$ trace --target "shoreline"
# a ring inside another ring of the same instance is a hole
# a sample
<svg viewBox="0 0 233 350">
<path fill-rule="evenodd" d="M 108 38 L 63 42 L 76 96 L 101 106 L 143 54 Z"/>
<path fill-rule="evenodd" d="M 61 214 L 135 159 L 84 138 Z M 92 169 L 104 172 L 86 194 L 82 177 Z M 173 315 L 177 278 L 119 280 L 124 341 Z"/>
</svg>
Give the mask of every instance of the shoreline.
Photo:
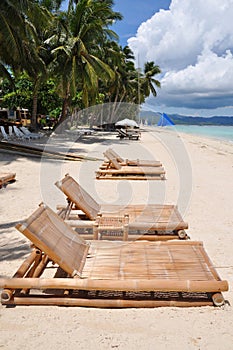
<svg viewBox="0 0 233 350">
<path fill-rule="evenodd" d="M 58 204 L 66 204 L 64 195 L 54 186 L 54 182 L 62 178 L 67 172 L 80 181 L 81 185 L 100 203 L 168 203 L 177 204 L 184 218 L 189 224 L 188 234 L 193 241 L 198 240 L 203 241 L 204 247 L 222 279 L 229 282 L 229 291 L 222 294 L 228 302 L 223 308 L 205 307 L 178 308 L 172 307 L 163 307 L 152 309 L 100 309 L 75 307 L 21 306 L 10 308 L 0 305 L 0 346 L 4 349 L 24 349 L 29 350 L 33 347 L 40 350 L 45 348 L 71 349 L 77 347 L 81 349 L 155 349 L 188 349 L 229 350 L 233 342 L 233 291 L 232 229 L 233 225 L 232 210 L 233 147 L 230 143 L 186 134 L 172 135 L 163 129 L 156 133 L 146 129 L 140 141 L 118 140 L 114 134 L 96 135 L 80 138 L 75 142 L 69 140 L 62 146 L 56 137 L 54 143 L 82 155 L 87 155 L 102 158 L 104 150 L 111 147 L 124 158 L 156 159 L 162 162 L 166 171 L 167 181 L 107 181 L 95 180 L 95 172 L 102 161 L 71 162 L 67 161 L 50 161 L 0 153 L 1 172 L 16 172 L 16 182 L 0 190 L 0 239 L 1 259 L 0 276 L 11 277 L 30 251 L 29 242 L 14 227 L 17 222 L 29 216 L 42 200 L 54 210 Z"/>
<path fill-rule="evenodd" d="M 188 134 L 188 135 L 197 137 L 206 138 L 212 140 L 220 141 L 224 141 L 231 144 L 233 143 L 233 126 L 229 126 L 225 125 L 221 126 L 215 125 L 191 125 L 179 124 L 174 126 L 175 130 L 178 134 Z M 232 128 L 231 139 L 229 137 L 229 134 L 227 138 L 222 136 L 212 135 L 205 134 L 201 134 L 197 132 L 191 132 L 182 130 L 179 130 L 179 127 L 183 127 L 192 128 L 192 127 L 197 128 L 201 127 L 206 128 L 210 127 L 210 128 L 214 127 L 215 128 L 222 128 L 220 127 L 227 128 Z M 147 128 L 152 131 L 154 130 L 158 130 L 159 127 L 155 126 L 144 127 L 145 131 Z M 162 127 L 168 131 L 174 132 L 175 131 L 170 128 L 166 128 Z M 178 130 L 175 128 L 178 127 Z"/>
</svg>

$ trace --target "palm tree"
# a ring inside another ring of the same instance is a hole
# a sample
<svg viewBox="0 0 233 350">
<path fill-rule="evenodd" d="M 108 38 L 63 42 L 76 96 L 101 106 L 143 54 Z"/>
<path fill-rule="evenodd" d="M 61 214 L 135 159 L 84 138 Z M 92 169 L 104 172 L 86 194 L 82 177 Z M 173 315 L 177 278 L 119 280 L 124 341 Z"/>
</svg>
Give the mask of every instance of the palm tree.
<svg viewBox="0 0 233 350">
<path fill-rule="evenodd" d="M 150 94 L 151 92 L 154 97 L 158 96 L 156 90 L 154 86 L 155 85 L 160 88 L 161 86 L 160 82 L 156 79 L 152 78 L 155 76 L 153 75 L 160 74 L 161 72 L 160 68 L 157 64 L 156 66 L 153 61 L 149 62 L 146 62 L 144 66 L 144 71 L 141 78 L 140 79 L 140 84 L 144 97 L 148 97 Z"/>
<path fill-rule="evenodd" d="M 25 70 L 34 82 L 33 94 L 34 94 L 32 113 L 32 124 L 36 126 L 36 117 L 37 95 L 38 88 L 40 84 L 41 77 L 46 74 L 46 65 L 39 53 L 41 44 L 39 36 L 39 31 L 46 26 L 50 17 L 49 12 L 44 8 L 39 5 L 37 1 L 29 0 L 2 0 L 0 3 L 0 37 L 1 41 L 0 50 L 0 71 L 2 75 L 13 81 L 12 75 L 10 74 L 9 69 L 16 75 Z"/>
<path fill-rule="evenodd" d="M 113 70 L 101 58 L 101 47 L 108 37 L 117 37 L 115 33 L 107 28 L 112 24 L 114 20 L 123 18 L 120 14 L 112 10 L 113 1 L 109 0 L 104 1 L 88 0 L 72 1 L 69 2 L 69 8 L 66 16 L 66 29 L 61 34 L 52 52 L 54 55 L 54 60 L 52 65 L 53 69 L 53 73 L 56 77 L 59 89 L 63 98 L 63 105 L 60 123 L 66 119 L 69 105 L 72 97 L 76 94 L 77 90 L 82 91 L 83 106 L 87 107 L 96 103 L 96 99 L 99 89 L 99 79 L 103 80 L 111 80 L 114 76 Z"/>
</svg>

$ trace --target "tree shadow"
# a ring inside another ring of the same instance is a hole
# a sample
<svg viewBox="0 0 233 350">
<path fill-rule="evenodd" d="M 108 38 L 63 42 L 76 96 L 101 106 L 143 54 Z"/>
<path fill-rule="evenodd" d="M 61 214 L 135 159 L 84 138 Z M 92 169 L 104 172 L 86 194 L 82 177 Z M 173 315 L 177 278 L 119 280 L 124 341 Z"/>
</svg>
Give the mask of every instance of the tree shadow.
<svg viewBox="0 0 233 350">
<path fill-rule="evenodd" d="M 3 247 L 0 247 L 0 262 L 5 261 L 11 261 L 23 258 L 27 256 L 30 251 L 30 249 L 29 245 L 21 240 L 19 240 L 18 243 L 20 244 L 19 246 L 15 244 L 12 246 L 11 244 Z"/>
<path fill-rule="evenodd" d="M 17 234 L 17 230 L 13 230 L 16 224 L 20 222 L 21 221 L 13 221 L 8 223 L 0 224 L 0 262 L 3 261 L 10 261 L 18 259 L 23 258 L 28 255 L 28 254 L 30 250 L 30 246 L 27 240 L 23 237 L 18 236 Z"/>
</svg>

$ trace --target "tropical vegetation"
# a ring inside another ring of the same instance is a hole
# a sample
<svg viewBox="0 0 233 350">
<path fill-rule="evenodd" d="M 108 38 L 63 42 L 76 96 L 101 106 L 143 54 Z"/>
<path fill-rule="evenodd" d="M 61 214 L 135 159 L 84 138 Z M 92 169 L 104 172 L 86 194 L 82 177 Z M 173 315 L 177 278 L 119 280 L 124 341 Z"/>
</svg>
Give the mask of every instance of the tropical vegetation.
<svg viewBox="0 0 233 350">
<path fill-rule="evenodd" d="M 111 28 L 114 22 L 122 20 L 122 14 L 113 10 L 113 0 L 69 0 L 67 10 L 62 9 L 63 0 L 1 0 L 0 5 L 0 95 L 2 107 L 15 108 L 19 106 L 30 109 L 32 116 L 32 125 L 36 127 L 37 114 L 51 114 L 58 117 L 61 124 L 74 110 L 80 110 L 97 104 L 122 102 L 140 104 L 151 94 L 156 95 L 156 87 L 160 87 L 160 82 L 153 77 L 160 72 L 160 68 L 152 62 L 146 62 L 143 71 L 135 68 L 134 55 L 128 46 L 122 48 L 118 43 L 118 36 Z"/>
</svg>

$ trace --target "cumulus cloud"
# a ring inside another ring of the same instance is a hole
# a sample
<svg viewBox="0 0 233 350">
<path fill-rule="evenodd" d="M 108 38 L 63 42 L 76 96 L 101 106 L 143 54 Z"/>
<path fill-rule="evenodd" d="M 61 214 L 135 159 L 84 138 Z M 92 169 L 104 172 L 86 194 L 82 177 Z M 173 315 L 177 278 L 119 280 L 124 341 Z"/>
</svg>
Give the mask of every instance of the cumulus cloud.
<svg viewBox="0 0 233 350">
<path fill-rule="evenodd" d="M 128 39 L 128 44 L 133 51 L 141 67 L 147 61 L 153 61 L 160 66 L 163 73 L 160 78 L 162 87 L 155 102 L 169 106 L 181 106 L 191 108 L 214 108 L 232 105 L 233 91 L 233 33 L 232 29 L 233 7 L 233 0 L 172 0 L 169 10 L 161 10 L 150 19 L 139 26 L 136 36 Z"/>
</svg>

